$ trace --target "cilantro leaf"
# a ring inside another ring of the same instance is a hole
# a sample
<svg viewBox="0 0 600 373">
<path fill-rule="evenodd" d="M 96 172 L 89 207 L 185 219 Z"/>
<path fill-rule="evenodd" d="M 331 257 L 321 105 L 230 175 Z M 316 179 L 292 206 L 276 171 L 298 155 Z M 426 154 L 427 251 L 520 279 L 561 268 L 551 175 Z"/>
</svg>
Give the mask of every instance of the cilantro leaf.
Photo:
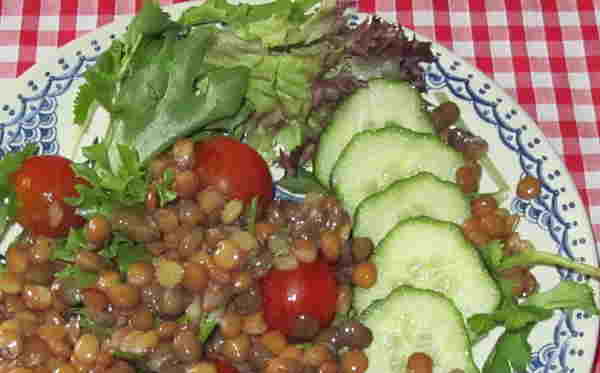
<svg viewBox="0 0 600 373">
<path fill-rule="evenodd" d="M 74 107 L 73 111 L 74 115 L 74 123 L 78 125 L 84 125 L 88 118 L 92 105 L 95 100 L 95 92 L 93 87 L 89 83 L 85 83 L 78 89 L 76 97 L 74 101 Z"/>
<path fill-rule="evenodd" d="M 258 209 L 258 197 L 256 196 L 254 197 L 253 197 L 248 208 L 246 212 L 247 228 L 250 233 L 254 235 L 256 230 L 256 224 Z"/>
<path fill-rule="evenodd" d="M 300 193 L 305 194 L 310 192 L 319 193 L 328 193 L 327 189 L 323 186 L 320 183 L 316 178 L 313 173 L 309 172 L 302 168 L 299 168 L 296 175 L 292 176 L 286 176 L 277 182 L 282 187 L 293 193 Z"/>
<path fill-rule="evenodd" d="M 141 261 L 150 262 L 152 258 L 152 256 L 143 245 L 137 243 L 131 240 L 124 234 L 119 232 L 115 232 L 109 244 L 105 248 L 100 251 L 100 255 L 113 260 L 116 262 L 121 273 L 126 273 L 130 264 Z"/>
<path fill-rule="evenodd" d="M 89 287 L 96 283 L 98 277 L 97 273 L 90 272 L 82 270 L 79 266 L 75 265 L 68 265 L 62 270 L 54 274 L 56 278 L 66 279 L 72 286 L 79 288 L 84 288 Z"/>
<path fill-rule="evenodd" d="M 204 344 L 208 338 L 212 333 L 218 324 L 223 310 L 219 309 L 208 313 L 204 313 L 202 320 L 201 320 L 198 332 L 198 339 Z"/>
<path fill-rule="evenodd" d="M 503 307 L 489 314 L 476 314 L 469 318 L 468 323 L 470 328 L 478 335 L 484 335 L 493 329 L 498 326 L 503 326 L 508 330 L 518 330 L 522 328 L 548 319 L 552 316 L 553 312 L 543 308 L 525 305 L 510 305 L 512 306 Z"/>
<path fill-rule="evenodd" d="M 84 330 L 88 330 L 92 332 L 96 335 L 108 337 L 112 335 L 112 328 L 108 327 L 93 319 L 87 310 L 83 308 L 72 308 L 70 311 L 77 315 L 78 320 L 80 328 Z"/>
<path fill-rule="evenodd" d="M 144 246 L 140 245 L 135 245 L 131 247 L 130 246 L 129 250 L 123 251 L 123 250 L 118 253 L 116 259 L 119 269 L 121 273 L 126 273 L 128 269 L 129 265 L 141 261 L 150 262 L 152 258 L 151 254 Z"/>
<path fill-rule="evenodd" d="M 493 350 L 488 357 L 482 370 L 483 373 L 504 373 L 525 372 L 531 356 L 531 347 L 527 340 L 532 327 L 528 327 L 515 331 L 505 331 L 503 335 L 498 340 Z"/>
<path fill-rule="evenodd" d="M 84 234 L 83 229 L 75 229 L 71 228 L 68 235 L 66 239 L 59 240 L 53 250 L 51 258 L 53 260 L 58 260 L 70 262 L 74 262 L 77 255 L 81 250 L 89 250 L 86 239 Z"/>
<path fill-rule="evenodd" d="M 600 278 L 600 268 L 585 264 L 576 262 L 570 259 L 551 253 L 539 251 L 533 248 L 530 249 L 511 256 L 505 257 L 502 262 L 499 268 L 502 269 L 506 269 L 518 266 L 525 266 L 542 265 L 562 267 L 568 269 L 576 271 L 582 274 L 591 276 L 596 278 Z"/>
<path fill-rule="evenodd" d="M 558 285 L 547 291 L 534 294 L 526 298 L 524 304 L 548 310 L 563 309 L 571 310 L 574 309 L 580 309 L 592 315 L 598 315 L 599 311 L 595 302 L 592 288 L 585 284 L 577 283 L 573 281 L 561 281 Z"/>
<path fill-rule="evenodd" d="M 83 154 L 88 158 L 87 162 L 74 164 L 72 167 L 77 175 L 87 180 L 92 185 L 77 185 L 76 188 L 79 193 L 79 197 L 66 199 L 67 202 L 79 208 L 80 214 L 88 218 L 97 215 L 110 216 L 115 209 L 122 206 L 134 206 L 144 204 L 148 187 L 148 181 L 146 175 L 146 170 L 141 163 L 136 151 L 125 145 L 118 145 L 117 149 L 119 153 L 120 167 L 115 171 L 109 161 L 108 149 L 105 143 L 101 142 L 83 148 Z"/>
<path fill-rule="evenodd" d="M 35 144 L 27 144 L 21 151 L 6 153 L 0 161 L 0 238 L 13 221 L 17 212 L 17 202 L 15 190 L 10 180 L 11 175 L 19 169 L 24 161 L 38 152 L 38 146 Z"/>
<path fill-rule="evenodd" d="M 156 184 L 156 191 L 159 198 L 160 206 L 163 207 L 169 202 L 173 201 L 177 198 L 177 194 L 172 188 L 175 176 L 174 171 L 169 168 L 164 171 L 162 179 L 159 183 Z"/>
</svg>

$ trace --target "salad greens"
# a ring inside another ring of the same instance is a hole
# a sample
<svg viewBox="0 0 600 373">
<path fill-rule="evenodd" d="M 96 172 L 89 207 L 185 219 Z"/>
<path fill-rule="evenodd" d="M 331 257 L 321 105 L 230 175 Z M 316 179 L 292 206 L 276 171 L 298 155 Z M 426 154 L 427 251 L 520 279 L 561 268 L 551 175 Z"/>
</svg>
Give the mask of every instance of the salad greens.
<svg viewBox="0 0 600 373">
<path fill-rule="evenodd" d="M 484 373 L 510 373 L 516 371 L 524 371 L 529 361 L 531 351 L 531 347 L 527 339 L 534 325 L 552 317 L 555 310 L 569 311 L 579 309 L 591 315 L 599 315 L 600 312 L 595 303 L 592 290 L 588 285 L 566 280 L 562 280 L 552 289 L 542 292 L 537 292 L 521 300 L 512 293 L 513 285 L 511 281 L 501 276 L 501 271 L 509 267 L 504 264 L 508 261 L 515 265 L 528 265 L 539 264 L 538 255 L 545 257 L 549 255 L 531 249 L 513 256 L 503 256 L 503 243 L 499 241 L 493 241 L 486 247 L 480 249 L 483 258 L 489 270 L 500 286 L 503 298 L 501 305 L 497 310 L 489 314 L 477 314 L 469 318 L 469 327 L 480 337 L 487 335 L 492 329 L 500 326 L 506 329 L 494 348 L 493 352 L 489 355 L 483 368 Z M 521 260 L 515 261 L 510 259 L 528 254 L 529 261 Z"/>
<path fill-rule="evenodd" d="M 391 76 L 414 82 L 417 87 L 424 87 L 418 64 L 434 59 L 427 43 L 407 39 L 399 28 L 376 19 L 356 30 L 350 29 L 335 1 L 324 1 L 312 12 L 318 0 L 280 0 L 260 5 L 232 5 L 223 0 L 210 0 L 189 9 L 175 22 L 153 2 L 148 1 L 122 38 L 113 42 L 111 46 L 85 74 L 86 83 L 80 88 L 74 109 L 76 122 L 82 125 L 88 124 L 96 103 L 110 113 L 110 125 L 104 140 L 109 151 L 110 162 L 118 166 L 119 156 L 116 144 L 127 145 L 138 151 L 142 164 L 183 136 L 202 137 L 203 131 L 221 131 L 243 138 L 271 162 L 317 138 L 338 101 L 372 77 Z"/>
</svg>

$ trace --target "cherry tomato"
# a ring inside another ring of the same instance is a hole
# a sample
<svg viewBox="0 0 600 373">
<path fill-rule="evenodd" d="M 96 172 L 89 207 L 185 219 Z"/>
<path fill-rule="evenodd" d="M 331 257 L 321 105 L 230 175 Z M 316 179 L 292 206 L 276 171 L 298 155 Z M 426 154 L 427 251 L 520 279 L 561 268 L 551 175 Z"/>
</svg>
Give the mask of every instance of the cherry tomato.
<svg viewBox="0 0 600 373">
<path fill-rule="evenodd" d="M 239 373 L 239 371 L 232 365 L 228 361 L 219 359 L 214 361 L 217 369 L 217 373 Z"/>
<path fill-rule="evenodd" d="M 75 189 L 76 184 L 86 183 L 86 181 L 76 176 L 71 167 L 71 161 L 61 156 L 46 155 L 31 157 L 24 161 L 20 169 L 11 175 L 11 181 L 15 187 L 18 204 L 16 220 L 25 228 L 34 234 L 52 237 L 58 237 L 66 235 L 71 227 L 81 227 L 85 222 L 83 218 L 75 214 L 75 208 L 63 202 L 65 197 L 77 197 L 78 193 Z"/>
<path fill-rule="evenodd" d="M 319 259 L 312 263 L 300 263 L 297 269 L 288 271 L 272 269 L 261 281 L 262 289 L 265 319 L 270 328 L 278 329 L 285 334 L 290 335 L 296 317 L 302 314 L 309 315 L 318 320 L 321 328 L 327 327 L 333 319 L 336 310 L 337 296 L 337 285 L 333 271 L 324 260 Z"/>
<path fill-rule="evenodd" d="M 217 136 L 198 143 L 195 145 L 196 171 L 203 185 L 212 185 L 217 187 L 231 199 L 239 199 L 247 203 L 251 201 L 257 195 L 262 206 L 269 203 L 273 197 L 273 181 L 267 164 L 261 156 L 251 147 L 232 138 L 224 136 Z"/>
</svg>

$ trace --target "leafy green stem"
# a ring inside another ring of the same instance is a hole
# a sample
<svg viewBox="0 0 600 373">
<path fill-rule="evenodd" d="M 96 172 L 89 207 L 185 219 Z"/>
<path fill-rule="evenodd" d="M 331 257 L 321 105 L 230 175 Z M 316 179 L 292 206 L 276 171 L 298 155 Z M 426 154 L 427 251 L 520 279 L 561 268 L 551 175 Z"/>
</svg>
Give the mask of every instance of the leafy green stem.
<svg viewBox="0 0 600 373">
<path fill-rule="evenodd" d="M 505 257 L 499 267 L 499 269 L 506 269 L 518 266 L 526 266 L 537 265 L 556 266 L 576 271 L 582 274 L 596 278 L 600 278 L 600 268 L 583 263 L 579 263 L 564 257 L 554 254 L 531 249 L 511 256 Z"/>
</svg>

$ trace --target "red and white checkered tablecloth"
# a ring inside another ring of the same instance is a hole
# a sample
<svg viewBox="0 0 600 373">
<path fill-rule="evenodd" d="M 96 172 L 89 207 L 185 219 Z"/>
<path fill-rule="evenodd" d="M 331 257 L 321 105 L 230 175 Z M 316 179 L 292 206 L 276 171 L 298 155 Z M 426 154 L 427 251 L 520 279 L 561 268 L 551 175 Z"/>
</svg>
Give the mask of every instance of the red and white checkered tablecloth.
<svg viewBox="0 0 600 373">
<path fill-rule="evenodd" d="M 596 237 L 600 238 L 600 0 L 359 0 L 359 10 L 396 12 L 398 22 L 444 45 L 494 79 L 538 122 L 539 126 L 566 164 L 590 213 Z M 0 79 L 14 79 L 55 49 L 80 36 L 120 17 L 132 14 L 141 7 L 143 0 L 0 0 Z M 182 3 L 190 0 L 160 0 L 161 4 Z"/>
</svg>

